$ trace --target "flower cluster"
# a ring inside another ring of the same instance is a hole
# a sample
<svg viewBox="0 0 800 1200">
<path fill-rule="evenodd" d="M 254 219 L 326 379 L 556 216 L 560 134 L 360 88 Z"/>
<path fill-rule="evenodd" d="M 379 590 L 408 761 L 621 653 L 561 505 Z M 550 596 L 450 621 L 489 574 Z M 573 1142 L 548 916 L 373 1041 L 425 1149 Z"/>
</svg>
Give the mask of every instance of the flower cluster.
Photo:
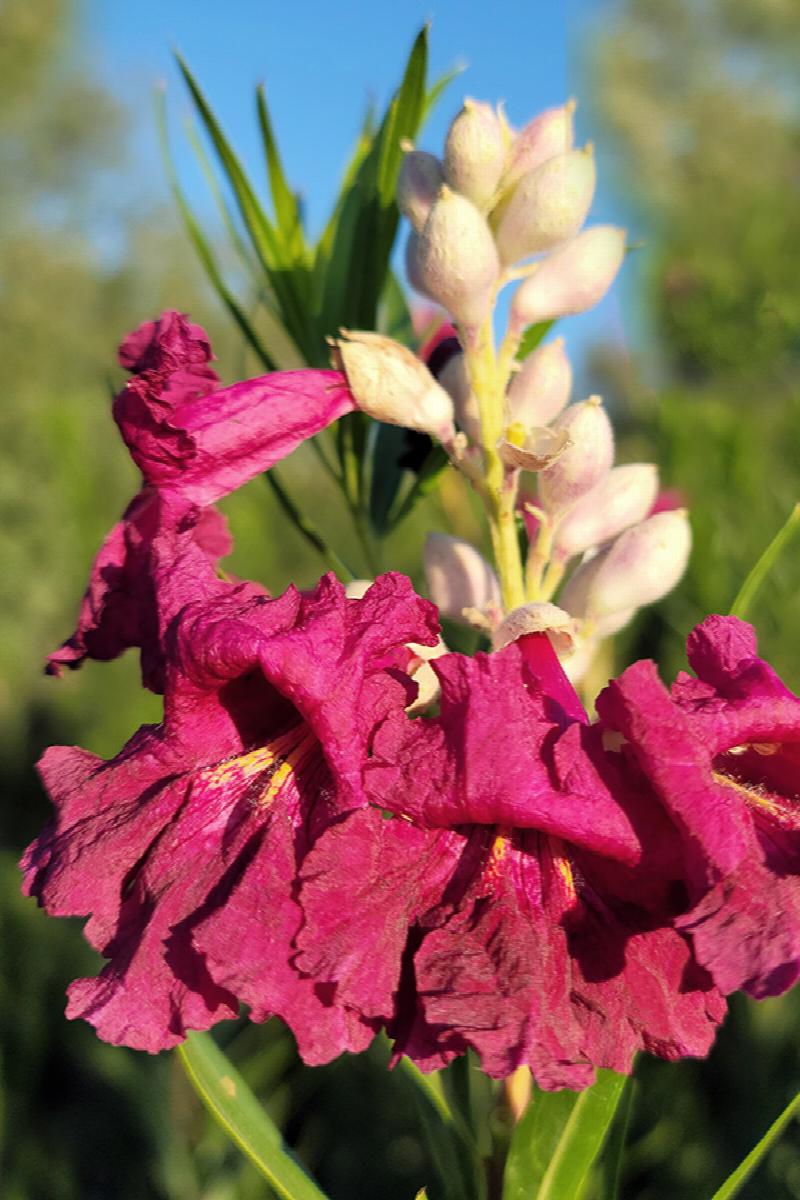
<svg viewBox="0 0 800 1200">
<path fill-rule="evenodd" d="M 75 747 L 51 747 L 39 766 L 57 815 L 22 858 L 26 890 L 55 915 L 87 917 L 86 936 L 107 961 L 98 977 L 72 983 L 67 1015 L 86 1018 L 107 1041 L 156 1052 L 247 1007 L 254 1022 L 276 1014 L 290 1026 L 306 1063 L 364 1048 L 380 1028 L 425 1071 L 473 1048 L 492 1077 L 528 1065 L 542 1088 L 586 1087 L 598 1066 L 626 1072 L 640 1048 L 667 1058 L 707 1053 L 732 990 L 776 995 L 800 976 L 800 702 L 758 656 L 752 629 L 734 618 L 710 617 L 689 636 L 689 674 L 666 689 L 651 662 L 637 662 L 601 691 L 592 723 L 558 659 L 576 646 L 590 646 L 677 581 L 688 553 L 688 524 L 682 511 L 656 512 L 656 469 L 646 463 L 615 467 L 609 420 L 596 399 L 568 406 L 571 376 L 561 341 L 545 344 L 515 372 L 490 346 L 487 318 L 499 280 L 525 255 L 545 253 L 518 291 L 506 347 L 519 348 L 518 320 L 572 310 L 608 287 L 623 248 L 617 232 L 579 231 L 592 196 L 592 153 L 572 150 L 571 105 L 552 110 L 513 136 L 500 113 L 469 102 L 449 131 L 444 161 L 410 150 L 401 182 L 401 206 L 412 220 L 414 276 L 456 319 L 423 361 L 377 335 L 346 334 L 335 349 L 336 370 L 285 372 L 221 388 L 204 332 L 173 311 L 134 332 L 120 350 L 132 378 L 113 404 L 117 423 L 144 482 L 97 556 L 74 634 L 49 660 L 52 672 L 139 648 L 144 685 L 163 694 L 163 722 L 141 728 L 110 762 Z M 346 588 L 330 574 L 312 590 L 271 597 L 258 585 L 223 577 L 216 565 L 231 543 L 215 502 L 355 407 L 437 436 L 486 503 L 499 575 L 468 544 L 439 535 L 429 540 L 425 557 L 430 591 L 444 615 L 470 619 L 492 634 L 492 653 L 450 654 L 440 641 L 438 609 L 398 573 Z M 518 559 L 522 518 L 530 537 L 526 570 Z M 560 610 L 550 600 L 570 564 Z M 535 492 L 519 487 L 524 472 L 537 475 Z"/>
</svg>

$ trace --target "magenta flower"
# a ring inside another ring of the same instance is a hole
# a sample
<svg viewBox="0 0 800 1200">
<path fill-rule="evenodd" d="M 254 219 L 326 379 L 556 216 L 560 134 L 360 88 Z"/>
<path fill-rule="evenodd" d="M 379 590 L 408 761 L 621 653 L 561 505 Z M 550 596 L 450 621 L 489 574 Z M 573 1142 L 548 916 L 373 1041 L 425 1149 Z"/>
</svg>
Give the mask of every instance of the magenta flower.
<svg viewBox="0 0 800 1200">
<path fill-rule="evenodd" d="M 696 956 L 725 994 L 741 988 L 757 997 L 782 993 L 800 977 L 800 820 L 798 784 L 800 765 L 800 700 L 788 690 L 770 666 L 758 657 L 753 627 L 733 617 L 711 616 L 693 631 L 688 640 L 688 658 L 698 678 L 680 675 L 670 693 L 659 680 L 652 662 L 635 663 L 599 697 L 597 708 L 602 722 L 626 739 L 619 753 L 634 761 L 670 815 L 683 839 L 689 910 L 676 924 L 690 935 Z"/>
<path fill-rule="evenodd" d="M 502 1076 L 527 1062 L 541 1087 L 584 1087 L 598 1065 L 628 1071 L 634 1054 L 641 1047 L 668 1059 L 707 1053 L 725 1005 L 706 972 L 694 962 L 687 940 L 670 925 L 675 909 L 670 889 L 681 848 L 665 813 L 641 794 L 602 747 L 602 730 L 587 725 L 585 715 L 545 636 L 531 635 L 491 656 L 445 656 L 434 663 L 442 688 L 440 717 L 411 721 L 396 710 L 376 729 L 365 785 L 375 804 L 407 819 L 387 820 L 374 811 L 357 812 L 323 834 L 303 864 L 300 900 L 306 920 L 298 938 L 300 968 L 334 984 L 340 997 L 366 1017 L 388 1019 L 397 1038 L 396 1049 L 430 1070 L 472 1045 L 490 1075 Z"/>
<path fill-rule="evenodd" d="M 341 585 L 330 575 L 308 596 L 291 589 L 274 601 L 249 584 L 221 585 L 218 595 L 187 605 L 169 634 L 164 723 L 142 729 L 110 763 L 77 748 L 56 747 L 46 751 L 39 770 L 57 808 L 56 819 L 24 855 L 25 888 L 53 915 L 89 915 L 85 936 L 109 960 L 98 978 L 79 980 L 69 988 L 68 1016 L 88 1019 L 106 1041 L 153 1051 L 174 1046 L 192 1028 L 206 1028 L 247 1004 L 255 1021 L 277 1012 L 293 1029 L 303 1058 L 314 1064 L 368 1044 L 375 1025 L 331 988 L 299 973 L 293 964 L 293 941 L 302 920 L 296 897 L 296 873 L 321 831 L 367 801 L 360 777 L 373 727 L 409 702 L 414 689 L 403 672 L 411 657 L 404 642 L 434 642 L 437 628 L 433 606 L 417 597 L 403 576 L 385 575 L 359 600 L 346 600 Z"/>
<path fill-rule="evenodd" d="M 154 691 L 163 691 L 163 635 L 167 622 L 181 606 L 156 600 L 157 559 L 165 567 L 160 585 L 170 573 L 168 546 L 177 557 L 190 545 L 202 578 L 211 578 L 218 560 L 232 549 L 224 518 L 209 506 L 292 452 L 298 445 L 355 406 L 343 376 L 337 372 L 310 370 L 281 372 L 222 388 L 209 362 L 213 355 L 206 333 L 179 313 L 167 310 L 157 321 L 144 323 L 121 343 L 119 361 L 133 376 L 114 401 L 114 415 L 122 435 L 143 476 L 143 488 L 108 535 L 94 563 L 74 634 L 47 659 L 50 673 L 59 674 L 64 667 L 78 668 L 85 658 L 112 659 L 129 647 L 141 647 L 143 683 Z M 193 596 L 190 584 L 185 599 Z"/>
</svg>

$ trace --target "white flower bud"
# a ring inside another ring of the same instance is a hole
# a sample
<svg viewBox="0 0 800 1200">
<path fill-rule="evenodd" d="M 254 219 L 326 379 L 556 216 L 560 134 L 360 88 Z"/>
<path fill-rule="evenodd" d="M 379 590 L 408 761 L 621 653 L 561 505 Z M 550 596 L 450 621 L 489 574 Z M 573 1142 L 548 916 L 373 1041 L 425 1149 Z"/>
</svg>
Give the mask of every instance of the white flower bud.
<svg viewBox="0 0 800 1200">
<path fill-rule="evenodd" d="M 461 111 L 452 123 L 446 137 L 444 159 L 444 172 L 447 183 L 482 211 L 488 210 L 493 200 L 504 167 L 506 154 L 506 139 L 500 119 L 492 106 L 467 98 Z"/>
<path fill-rule="evenodd" d="M 454 436 L 452 400 L 445 390 L 439 385 L 423 362 L 407 348 L 387 337 L 377 333 L 341 330 L 342 338 L 330 340 L 334 365 L 346 374 L 349 387 L 359 408 L 375 419 L 428 433 L 445 443 Z"/>
<path fill-rule="evenodd" d="M 553 514 L 561 511 L 595 487 L 608 473 L 612 465 L 614 452 L 613 431 L 599 396 L 593 396 L 584 402 L 568 407 L 555 422 L 554 428 L 568 432 L 570 443 L 553 465 L 542 471 L 538 478 L 540 502 L 548 513 Z"/>
<path fill-rule="evenodd" d="M 691 531 L 685 510 L 672 510 L 657 514 L 624 532 L 605 550 L 599 553 L 579 568 L 568 582 L 560 597 L 561 603 L 572 613 L 596 621 L 658 601 L 675 586 L 683 574 L 688 561 L 691 545 Z"/>
<path fill-rule="evenodd" d="M 548 250 L 576 234 L 585 220 L 593 198 L 596 179 L 594 156 L 590 147 L 551 158 L 523 176 L 497 214 L 496 239 L 499 253 L 504 265 L 512 264 L 529 255 Z"/>
<path fill-rule="evenodd" d="M 438 381 L 451 397 L 454 405 L 456 423 L 476 444 L 481 442 L 481 426 L 478 400 L 472 388 L 463 351 L 452 355 L 438 374 Z"/>
<path fill-rule="evenodd" d="M 345 585 L 345 595 L 347 599 L 362 599 L 375 580 L 354 579 Z"/>
<path fill-rule="evenodd" d="M 553 557 L 562 562 L 616 536 L 628 527 L 644 520 L 651 510 L 658 491 L 658 473 L 654 464 L 636 463 L 613 468 L 594 488 L 579 499 L 563 516 L 556 527 L 553 537 Z"/>
<path fill-rule="evenodd" d="M 420 237 L 416 258 L 417 274 L 425 293 L 446 307 L 457 322 L 469 329 L 477 328 L 485 319 L 500 269 L 495 243 L 486 220 L 470 201 L 444 185 L 432 208 Z"/>
<path fill-rule="evenodd" d="M 546 110 L 527 123 L 515 136 L 509 153 L 502 183 L 504 191 L 511 188 L 523 176 L 549 159 L 572 151 L 574 140 L 574 128 L 573 115 L 577 103 L 572 99 L 566 104 Z"/>
<path fill-rule="evenodd" d="M 465 621 L 464 610 L 471 610 L 490 615 L 490 620 L 501 611 L 501 598 L 498 580 L 491 566 L 469 542 L 444 534 L 430 533 L 426 540 L 423 557 L 427 588 L 430 597 L 445 617 L 461 622 Z"/>
<path fill-rule="evenodd" d="M 625 230 L 602 224 L 583 231 L 544 259 L 531 277 L 522 283 L 513 297 L 510 314 L 510 331 L 520 334 L 528 325 L 585 311 L 599 302 L 613 283 L 625 254 Z"/>
<path fill-rule="evenodd" d="M 422 230 L 444 179 L 442 164 L 434 155 L 413 149 L 410 143 L 404 142 L 403 147 L 406 151 L 399 175 L 397 189 L 397 203 L 401 212 L 410 222 L 414 230 L 418 233 Z"/>
<path fill-rule="evenodd" d="M 572 384 L 572 369 L 564 348 L 564 337 L 559 337 L 540 347 L 526 358 L 521 368 L 513 377 L 508 391 L 506 408 L 508 424 L 516 423 L 527 429 L 550 424 L 561 412 L 568 402 Z"/>
<path fill-rule="evenodd" d="M 577 624 L 570 615 L 560 607 L 548 602 L 532 602 L 513 610 L 505 617 L 492 635 L 492 644 L 495 651 L 528 634 L 546 632 L 558 654 L 569 654 L 575 649 L 577 640 Z"/>
</svg>

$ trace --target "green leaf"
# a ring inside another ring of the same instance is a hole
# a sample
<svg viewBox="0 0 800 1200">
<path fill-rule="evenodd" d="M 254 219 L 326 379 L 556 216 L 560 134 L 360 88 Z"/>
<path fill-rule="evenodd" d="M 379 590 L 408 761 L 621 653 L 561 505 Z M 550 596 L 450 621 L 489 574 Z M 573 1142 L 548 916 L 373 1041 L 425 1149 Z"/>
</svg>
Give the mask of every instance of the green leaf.
<svg viewBox="0 0 800 1200">
<path fill-rule="evenodd" d="M 383 536 L 390 528 L 389 515 L 407 473 L 399 461 L 407 449 L 407 430 L 398 426 L 378 423 L 373 447 L 369 502 L 369 516 L 372 529 L 377 536 Z"/>
<path fill-rule="evenodd" d="M 263 85 L 257 87 L 257 112 L 267 164 L 277 226 L 292 262 L 307 262 L 307 250 L 303 233 L 301 214 L 297 197 L 292 191 L 287 181 L 273 131 Z"/>
<path fill-rule="evenodd" d="M 432 86 L 429 90 L 425 98 L 422 122 L 426 120 L 446 89 L 465 69 L 464 64 L 459 64 L 441 76 Z"/>
<path fill-rule="evenodd" d="M 800 526 L 800 503 L 796 503 L 784 524 L 769 544 L 746 578 L 730 609 L 730 615 L 744 618 L 769 572 Z"/>
<path fill-rule="evenodd" d="M 398 1069 L 413 1088 L 412 1095 L 420 1117 L 426 1142 L 440 1179 L 444 1200 L 470 1200 L 477 1192 L 476 1182 L 482 1167 L 469 1132 L 457 1121 L 444 1093 L 440 1072 L 424 1074 L 404 1055 L 399 1061 Z"/>
<path fill-rule="evenodd" d="M 711 1200 L 731 1200 L 738 1192 L 772 1147 L 777 1142 L 792 1119 L 800 1113 L 800 1093 L 798 1093 L 773 1123 L 764 1136 L 719 1189 L 714 1194 Z"/>
<path fill-rule="evenodd" d="M 625 1148 L 636 1089 L 636 1081 L 630 1076 L 626 1082 L 621 1100 L 611 1129 L 603 1158 L 603 1200 L 620 1200 L 620 1191 Z"/>
<path fill-rule="evenodd" d="M 514 1130 L 505 1171 L 502 1200 L 579 1200 L 592 1165 L 599 1155 L 626 1081 L 625 1077 L 606 1070 L 599 1070 L 596 1084 L 580 1093 L 566 1091 L 547 1093 L 536 1088 L 528 1109 Z"/>
<path fill-rule="evenodd" d="M 176 54 L 177 62 L 202 122 L 216 152 L 234 195 L 245 227 L 277 301 L 286 327 L 309 361 L 318 355 L 317 339 L 309 318 L 306 273 L 302 268 L 295 271 L 287 250 L 260 203 L 249 180 L 194 78 L 182 58 Z"/>
<path fill-rule="evenodd" d="M 555 324 L 555 320 L 551 319 L 530 326 L 524 331 L 516 356 L 517 361 L 522 362 L 537 348 Z"/>
<path fill-rule="evenodd" d="M 267 370 L 277 370 L 277 361 L 260 339 L 247 316 L 225 283 L 214 254 L 181 189 L 170 152 L 163 94 L 160 90 L 156 95 L 156 115 L 162 154 L 170 187 L 189 237 L 193 244 L 210 282 L 245 338 Z M 288 335 L 281 329 L 285 340 L 291 345 Z"/>
<path fill-rule="evenodd" d="M 178 1047 L 178 1053 L 187 1075 L 209 1112 L 241 1150 L 268 1181 L 276 1193 L 284 1200 L 326 1200 L 325 1195 L 285 1145 L 279 1131 L 263 1109 L 245 1082 L 208 1033 L 190 1033 L 185 1043 Z"/>
<path fill-rule="evenodd" d="M 332 334 L 341 325 L 370 329 L 375 327 L 378 302 L 383 290 L 399 217 L 395 201 L 395 191 L 402 158 L 401 139 L 415 137 L 423 115 L 427 64 L 427 30 L 426 26 L 415 40 L 400 88 L 389 105 L 380 127 L 345 196 L 339 213 L 324 282 L 321 312 L 322 334 Z"/>
</svg>

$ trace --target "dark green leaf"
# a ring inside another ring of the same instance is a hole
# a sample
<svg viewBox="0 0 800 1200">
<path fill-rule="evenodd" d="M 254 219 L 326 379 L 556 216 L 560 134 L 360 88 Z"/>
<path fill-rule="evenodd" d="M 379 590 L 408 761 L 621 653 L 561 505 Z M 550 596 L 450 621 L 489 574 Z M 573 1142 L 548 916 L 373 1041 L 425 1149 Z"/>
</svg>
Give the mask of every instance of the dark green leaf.
<svg viewBox="0 0 800 1200">
<path fill-rule="evenodd" d="M 208 1033 L 190 1033 L 185 1043 L 178 1048 L 178 1053 L 188 1076 L 207 1109 L 283 1200 L 325 1200 L 325 1196 L 283 1142 L 279 1131 L 263 1109 L 245 1082 Z"/>
<path fill-rule="evenodd" d="M 434 446 L 429 454 L 396 514 L 392 518 L 390 523 L 392 528 L 400 523 L 413 509 L 418 501 L 432 492 L 436 486 L 442 473 L 449 466 L 449 461 L 445 452 L 440 446 Z"/>
<path fill-rule="evenodd" d="M 376 536 L 382 536 L 389 530 L 389 515 L 407 473 L 399 463 L 407 448 L 407 431 L 401 427 L 380 423 L 377 428 L 372 455 L 372 470 L 369 503 L 370 522 Z"/>
</svg>

